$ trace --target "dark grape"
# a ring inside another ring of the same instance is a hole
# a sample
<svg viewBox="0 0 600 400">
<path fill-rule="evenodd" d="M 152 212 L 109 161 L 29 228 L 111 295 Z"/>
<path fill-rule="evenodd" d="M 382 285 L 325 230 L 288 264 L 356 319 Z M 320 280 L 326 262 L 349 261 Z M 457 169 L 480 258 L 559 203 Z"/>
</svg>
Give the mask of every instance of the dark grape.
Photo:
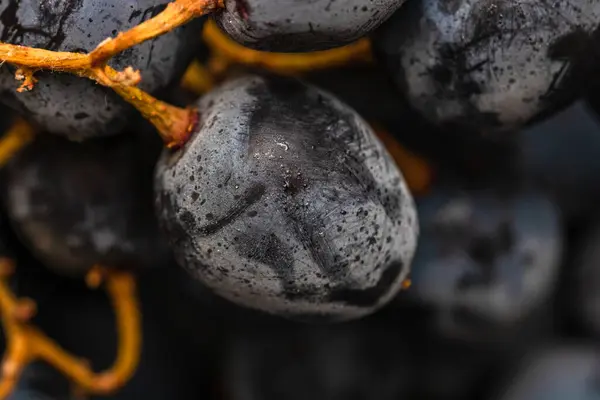
<svg viewBox="0 0 600 400">
<path fill-rule="evenodd" d="M 233 80 L 207 95 L 198 103 L 202 121 L 185 146 L 176 152 L 165 152 L 157 168 L 155 187 L 158 213 L 180 264 L 219 294 L 236 303 L 295 318 L 331 320 L 354 318 L 370 313 L 393 297 L 408 273 L 418 231 L 414 205 L 400 172 L 365 122 L 352 110 L 327 93 L 288 78 L 250 76 Z"/>
<path fill-rule="evenodd" d="M 89 52 L 105 39 L 130 28 L 162 11 L 167 0 L 8 0 L 0 3 L 0 42 L 43 48 L 48 50 Z M 120 133 L 134 110 L 109 89 L 88 80 L 66 74 L 43 72 L 35 74 L 41 80 L 31 92 L 16 94 L 15 67 L 5 64 L 0 70 L 1 101 L 21 112 L 50 132 L 74 139 L 81 140 L 96 136 L 106 136 Z M 198 42 L 202 19 L 184 27 L 130 49 L 115 57 L 109 64 L 120 70 L 128 66 L 142 69 L 143 80 L 139 87 L 150 92 L 158 92 L 176 81 L 183 73 Z"/>
<path fill-rule="evenodd" d="M 261 50 L 290 52 L 295 51 L 309 51 L 322 50 L 343 45 L 358 39 L 377 27 L 388 18 L 403 4 L 405 0 L 313 0 L 309 1 L 281 0 L 274 1 L 264 0 L 225 0 L 226 11 L 215 15 L 216 21 L 233 39 L 249 47 Z"/>
<path fill-rule="evenodd" d="M 382 28 L 374 40 L 378 53 L 387 66 L 392 77 L 414 107 L 435 124 L 457 126 L 475 131 L 501 131 L 512 130 L 571 102 L 586 84 L 600 63 L 600 3 L 595 0 L 559 0 L 551 3 L 526 0 L 418 0 L 408 4 L 393 16 Z"/>
<path fill-rule="evenodd" d="M 436 328 L 443 336 L 479 340 L 501 337 L 521 326 L 526 318 L 549 300 L 557 280 L 562 248 L 562 231 L 557 209 L 545 196 L 534 192 L 499 193 L 491 189 L 464 191 L 455 186 L 439 186 L 429 196 L 419 199 L 417 205 L 421 226 L 421 237 L 415 258 L 411 277 L 413 284 L 406 295 L 416 303 L 432 309 Z"/>
<path fill-rule="evenodd" d="M 138 140 L 132 135 L 120 135 L 115 137 L 89 140 L 83 143 L 75 143 L 59 137 L 41 134 L 34 143 L 18 154 L 8 167 L 6 203 L 11 222 L 22 239 L 38 258 L 48 266 L 61 273 L 72 275 L 83 274 L 96 263 L 111 267 L 127 267 L 136 268 L 160 265 L 168 259 L 170 253 L 158 229 L 152 206 L 152 173 L 157 151 L 152 155 L 147 141 Z"/>
</svg>

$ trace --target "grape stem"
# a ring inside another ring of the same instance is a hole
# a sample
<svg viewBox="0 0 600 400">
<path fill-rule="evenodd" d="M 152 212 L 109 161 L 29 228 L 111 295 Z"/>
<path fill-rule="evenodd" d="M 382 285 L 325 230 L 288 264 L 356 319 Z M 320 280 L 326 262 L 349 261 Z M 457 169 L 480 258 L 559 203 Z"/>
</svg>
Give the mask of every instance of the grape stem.
<svg viewBox="0 0 600 400">
<path fill-rule="evenodd" d="M 5 134 L 0 139 L 0 168 L 6 165 L 7 162 L 19 151 L 30 143 L 33 139 L 36 133 L 36 129 L 31 125 L 21 118 L 17 118 Z"/>
<path fill-rule="evenodd" d="M 213 57 L 221 57 L 229 64 L 239 64 L 249 67 L 264 69 L 283 75 L 294 75 L 316 70 L 339 67 L 353 63 L 361 63 L 368 64 L 373 62 L 370 40 L 364 38 L 345 46 L 328 50 L 305 53 L 280 53 L 260 51 L 248 48 L 236 42 L 221 31 L 214 21 L 206 21 L 203 31 L 203 39 L 211 50 Z M 219 71 L 210 70 L 215 74 L 224 69 L 221 65 Z"/>
<path fill-rule="evenodd" d="M 34 75 L 36 71 L 45 69 L 57 72 L 64 72 L 92 79 L 105 86 L 122 85 L 137 85 L 141 80 L 141 74 L 130 66 L 119 72 L 106 65 L 91 68 L 89 55 L 78 53 L 58 52 L 24 46 L 0 43 L 0 60 L 17 66 L 18 68 L 15 74 L 16 79 L 24 82 L 16 91 L 21 92 L 32 90 L 36 81 Z"/>
<path fill-rule="evenodd" d="M 93 268 L 88 276 L 88 281 L 96 286 L 104 280 L 116 314 L 118 334 L 118 353 L 112 368 L 100 373 L 94 373 L 85 361 L 69 354 L 53 341 L 28 322 L 35 312 L 35 303 L 28 299 L 17 299 L 10 290 L 7 280 L 14 268 L 12 260 L 4 258 L 0 260 L 0 310 L 2 314 L 2 321 L 7 339 L 7 349 L 3 359 L 2 370 L 3 375 L 0 384 L 0 399 L 5 399 L 12 391 L 25 367 L 34 360 L 44 360 L 73 381 L 84 392 L 95 395 L 108 395 L 122 387 L 132 376 L 138 365 L 141 349 L 140 313 L 136 297 L 136 288 L 135 281 L 129 273 L 103 269 L 99 267 Z"/>
<path fill-rule="evenodd" d="M 111 88 L 126 101 L 135 107 L 143 116 L 146 119 L 154 125 L 165 144 L 168 149 L 177 149 L 186 143 L 189 137 L 196 127 L 199 120 L 199 114 L 194 108 L 180 108 L 159 100 L 138 88 L 130 86 L 119 85 Z"/>
<path fill-rule="evenodd" d="M 64 72 L 92 79 L 106 86 L 121 85 L 136 85 L 142 80 L 139 72 L 130 67 L 118 73 L 107 66 L 107 62 L 114 56 L 127 49 L 166 33 L 188 22 L 193 19 L 215 11 L 224 7 L 223 0 L 174 0 L 160 13 L 154 17 L 124 32 L 119 33 L 116 38 L 108 38 L 102 42 L 90 53 L 57 52 L 5 43 L 0 43 L 0 60 L 13 64 L 19 67 L 16 74 L 18 80 L 24 81 L 23 85 L 17 90 L 22 91 L 31 90 L 35 83 L 34 73 L 39 70 L 49 70 L 57 72 Z"/>
<path fill-rule="evenodd" d="M 363 39 L 345 46 L 328 50 L 306 53 L 279 53 L 259 51 L 242 46 L 221 31 L 214 21 L 210 20 L 205 23 L 203 31 L 203 40 L 208 45 L 211 54 L 205 66 L 195 60 L 188 68 L 181 81 L 181 86 L 185 89 L 198 95 L 202 95 L 211 90 L 214 85 L 224 79 L 230 68 L 236 65 L 241 65 L 246 67 L 264 69 L 283 75 L 297 75 L 307 72 L 322 69 L 333 68 L 350 64 L 369 64 L 373 62 L 371 44 L 368 39 Z"/>
<path fill-rule="evenodd" d="M 194 19 L 208 14 L 224 7 L 224 0 L 174 0 L 160 13 L 154 17 L 136 26 L 125 32 L 119 33 L 116 38 L 109 38 L 104 41 L 93 51 L 89 54 L 92 67 L 97 67 L 106 63 L 110 58 L 123 51 L 138 44 L 166 33 Z"/>
<path fill-rule="evenodd" d="M 213 88 L 215 84 L 215 79 L 205 66 L 195 59 L 189 66 L 181 80 L 180 86 L 194 94 L 201 95 L 205 94 Z"/>
<path fill-rule="evenodd" d="M 22 46 L 9 45 L 0 43 L 0 60 L 10 63 L 20 64 L 23 60 L 28 60 L 28 64 L 35 67 L 19 68 L 16 78 L 26 81 L 17 91 L 32 90 L 31 72 L 40 66 L 42 59 L 46 60 L 58 58 L 72 62 L 68 68 L 63 63 L 60 70 L 64 72 L 71 72 L 81 76 L 86 77 L 111 88 L 125 100 L 132 105 L 155 126 L 168 148 L 176 148 L 184 144 L 195 127 L 199 118 L 196 111 L 187 108 L 183 109 L 170 105 L 155 98 L 133 85 L 139 81 L 139 73 L 129 67 L 120 72 L 106 65 L 101 68 L 95 68 L 82 72 L 76 68 L 76 57 L 71 53 L 61 53 Z M 15 51 L 7 51 L 11 47 Z M 63 55 L 69 54 L 69 58 Z"/>
<path fill-rule="evenodd" d="M 135 87 L 141 80 L 140 72 L 128 67 L 122 71 L 117 71 L 106 64 L 110 58 L 129 48 L 170 31 L 193 19 L 215 11 L 224 7 L 224 0 L 174 0 L 159 14 L 127 31 L 119 33 L 116 38 L 109 38 L 102 42 L 90 54 L 51 51 L 6 43 L 0 43 L 0 60 L 17 66 L 16 79 L 23 82 L 17 91 L 21 92 L 33 90 L 36 80 L 34 76 L 35 71 L 46 69 L 52 71 L 69 73 L 94 80 L 100 84 L 111 88 L 135 108 L 156 127 L 168 148 L 176 148 L 182 146 L 195 128 L 199 118 L 197 112 L 191 109 L 182 109 L 160 101 Z"/>
</svg>

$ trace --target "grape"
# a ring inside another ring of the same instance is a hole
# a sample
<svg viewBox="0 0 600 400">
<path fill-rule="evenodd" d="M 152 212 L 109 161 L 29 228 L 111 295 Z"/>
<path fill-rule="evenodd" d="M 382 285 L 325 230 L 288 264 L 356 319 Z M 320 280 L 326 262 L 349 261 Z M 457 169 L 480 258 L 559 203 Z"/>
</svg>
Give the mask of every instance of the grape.
<svg viewBox="0 0 600 400">
<path fill-rule="evenodd" d="M 222 29 L 238 42 L 258 50 L 293 52 L 323 50 L 352 42 L 367 34 L 388 18 L 403 4 L 405 0 L 318 0 L 306 1 L 284 0 L 225 0 L 225 11 L 215 14 L 215 19 Z"/>
<path fill-rule="evenodd" d="M 559 345 L 553 345 L 530 354 L 519 369 L 511 383 L 496 398 L 500 400 L 588 400 L 597 399 L 600 394 L 598 389 L 599 355 L 596 347 L 592 344 L 565 344 Z"/>
<path fill-rule="evenodd" d="M 600 62 L 599 43 L 600 3 L 595 0 L 559 0 L 551 3 L 526 0 L 460 0 L 449 2 L 442 0 L 421 0 L 412 2 L 395 14 L 379 31 L 374 41 L 378 53 L 387 66 L 390 74 L 413 106 L 434 123 L 445 126 L 456 126 L 475 131 L 504 131 L 513 129 L 552 112 L 574 100 Z"/>
<path fill-rule="evenodd" d="M 106 38 L 134 26 L 161 11 L 167 0 L 44 0 L 10 0 L 0 3 L 0 41 L 4 42 L 60 51 L 90 51 Z M 119 133 L 134 110 L 110 90 L 87 80 L 65 74 L 40 72 L 35 75 L 41 80 L 32 91 L 25 93 L 15 93 L 15 68 L 7 64 L 0 69 L 1 101 L 18 110 L 50 132 L 78 140 Z M 198 42 L 202 19 L 184 27 L 130 49 L 116 56 L 111 65 L 120 69 L 130 65 L 143 69 L 143 79 L 140 87 L 151 92 L 160 91 L 177 80 L 183 73 Z"/>
<path fill-rule="evenodd" d="M 501 337 L 516 329 L 549 299 L 557 279 L 562 247 L 561 227 L 557 209 L 544 195 L 531 191 L 498 192 L 491 189 L 464 191 L 457 186 L 449 184 L 435 188 L 431 194 L 417 203 L 422 235 L 413 263 L 412 286 L 406 295 L 416 303 L 432 309 L 436 328 L 443 336 L 479 340 Z"/>
<path fill-rule="evenodd" d="M 399 289 L 409 270 L 418 231 L 414 204 L 399 170 L 363 120 L 352 110 L 327 93 L 289 78 L 249 76 L 230 81 L 203 98 L 198 104 L 202 122 L 184 146 L 176 152 L 165 152 L 157 167 L 155 186 L 157 211 L 179 263 L 218 294 L 238 304 L 293 318 L 312 320 L 338 320 L 354 318 L 370 313 L 390 300 Z"/>
<path fill-rule="evenodd" d="M 158 229 L 152 206 L 152 170 L 158 151 L 152 157 L 148 142 L 137 140 L 131 135 L 120 135 L 115 137 L 89 140 L 83 143 L 75 143 L 59 137 L 41 134 L 34 143 L 16 156 L 7 168 L 7 208 L 12 223 L 21 238 L 39 259 L 57 272 L 74 276 L 82 274 L 95 264 L 101 264 L 112 267 L 148 267 L 165 263 L 170 253 Z"/>
</svg>

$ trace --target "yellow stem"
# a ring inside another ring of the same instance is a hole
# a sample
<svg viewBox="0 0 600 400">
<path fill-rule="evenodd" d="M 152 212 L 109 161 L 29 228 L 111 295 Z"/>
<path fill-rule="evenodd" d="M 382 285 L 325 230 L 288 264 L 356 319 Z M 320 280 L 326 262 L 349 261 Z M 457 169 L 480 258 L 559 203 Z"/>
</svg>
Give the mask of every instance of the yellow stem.
<svg viewBox="0 0 600 400">
<path fill-rule="evenodd" d="M 352 63 L 371 63 L 373 60 L 370 41 L 366 38 L 345 46 L 328 50 L 306 53 L 280 53 L 259 51 L 248 48 L 236 42 L 221 31 L 214 21 L 208 20 L 205 25 L 203 32 L 203 38 L 213 53 L 225 58 L 231 62 L 251 67 L 264 69 L 281 74 L 289 74 L 293 75 L 315 70 L 339 67 Z"/>
<path fill-rule="evenodd" d="M 174 0 L 160 13 L 154 17 L 136 26 L 125 32 L 119 33 L 116 38 L 109 38 L 100 44 L 95 50 L 90 53 L 92 66 L 99 66 L 106 63 L 110 58 L 119 53 L 138 44 L 166 33 L 194 19 L 210 13 L 224 7 L 224 0 Z"/>
<path fill-rule="evenodd" d="M 131 378 L 138 365 L 141 349 L 141 319 L 136 298 L 136 287 L 134 279 L 130 274 L 120 271 L 104 271 L 108 293 L 116 313 L 118 337 L 118 347 L 116 360 L 111 368 L 101 373 L 94 373 L 85 361 L 70 355 L 57 344 L 34 327 L 26 319 L 14 317 L 19 314 L 28 315 L 23 313 L 14 313 L 20 307 L 31 307 L 30 302 L 17 299 L 12 293 L 6 281 L 13 264 L 11 260 L 0 259 L 0 272 L 3 272 L 0 281 L 0 309 L 7 340 L 7 349 L 3 361 L 3 375 L 0 381 L 0 400 L 9 396 L 26 365 L 36 360 L 44 360 L 69 378 L 87 393 L 97 395 L 107 395 L 119 389 Z"/>
<path fill-rule="evenodd" d="M 0 168 L 4 166 L 13 156 L 32 141 L 37 130 L 31 125 L 21 118 L 17 118 L 17 119 L 5 134 L 0 139 Z"/>
<path fill-rule="evenodd" d="M 39 70 L 48 70 L 69 73 L 83 77 L 87 77 L 109 87 L 115 84 L 124 85 L 137 85 L 141 79 L 140 73 L 129 67 L 124 71 L 118 73 L 106 65 L 110 58 L 127 49 L 168 32 L 191 20 L 224 7 L 223 0 L 174 0 L 160 13 L 154 17 L 124 32 L 119 33 L 116 38 L 108 38 L 101 43 L 89 54 L 66 52 L 59 52 L 5 43 L 0 43 L 0 61 L 10 63 L 19 67 L 16 74 L 18 80 L 24 81 L 18 91 L 31 90 L 35 83 L 34 73 Z"/>
<path fill-rule="evenodd" d="M 168 148 L 175 149 L 181 147 L 187 140 L 197 125 L 199 117 L 198 112 L 192 108 L 180 108 L 161 101 L 136 87 L 118 85 L 112 89 L 126 101 L 135 107 L 147 120 L 153 124 L 162 138 Z"/>
<path fill-rule="evenodd" d="M 198 61 L 193 62 L 186 72 L 181 82 L 183 87 L 199 95 L 204 94 L 214 87 L 215 83 L 223 80 L 230 68 L 236 65 L 267 70 L 284 75 L 296 75 L 307 72 L 322 69 L 333 68 L 353 63 L 372 63 L 371 45 L 369 39 L 363 39 L 343 47 L 329 50 L 307 53 L 279 53 L 259 51 L 244 47 L 222 32 L 214 21 L 210 20 L 205 23 L 202 37 L 212 52 L 205 67 Z"/>
<path fill-rule="evenodd" d="M 198 122 L 198 114 L 193 110 L 179 108 L 160 101 L 135 86 L 140 77 L 138 72 L 129 67 L 119 72 L 106 65 L 99 67 L 86 67 L 82 70 L 76 70 L 86 63 L 75 66 L 69 71 L 94 80 L 103 85 L 110 87 L 126 101 L 131 104 L 156 127 L 168 147 L 177 147 L 183 145 Z M 64 54 L 70 54 L 4 44 L 0 43 L 0 60 L 20 65 L 27 60 L 50 60 L 56 57 L 73 61 L 72 57 L 64 57 Z M 20 68 L 17 72 L 17 77 L 25 81 L 19 90 L 32 90 L 33 84 L 32 69 L 28 68 Z M 7 47 L 14 47 L 19 50 L 9 54 L 5 52 Z M 63 64 L 61 71 L 67 71 L 67 67 Z M 29 63 L 38 66 L 42 63 Z M 84 61 L 89 63 L 89 58 Z"/>
<path fill-rule="evenodd" d="M 78 76 L 92 79 L 103 85 L 110 87 L 115 84 L 137 85 L 141 79 L 140 71 L 134 71 L 130 66 L 123 71 L 118 72 L 107 66 L 91 67 L 91 57 L 85 54 L 58 52 L 0 42 L 0 61 L 13 64 L 19 67 L 15 75 L 16 79 L 23 82 L 18 91 L 32 90 L 36 81 L 33 75 L 35 71 L 44 69 L 59 72 L 71 73 Z M 111 79 L 107 79 L 107 74 L 111 74 Z"/>
<path fill-rule="evenodd" d="M 203 95 L 212 89 L 215 84 L 214 80 L 210 73 L 199 61 L 195 60 L 189 66 L 181 81 L 181 86 L 191 92 L 199 95 Z"/>
</svg>

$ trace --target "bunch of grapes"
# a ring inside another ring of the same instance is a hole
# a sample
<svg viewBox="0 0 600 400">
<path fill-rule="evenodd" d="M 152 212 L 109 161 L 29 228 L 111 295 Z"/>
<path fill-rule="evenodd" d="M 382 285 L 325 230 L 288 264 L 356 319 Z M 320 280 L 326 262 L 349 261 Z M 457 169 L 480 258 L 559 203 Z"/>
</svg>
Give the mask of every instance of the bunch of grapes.
<svg viewBox="0 0 600 400">
<path fill-rule="evenodd" d="M 600 396 L 600 358 L 593 342 L 600 336 L 599 271 L 600 131 L 600 0 L 130 0 L 0 0 L 0 100 L 4 134 L 0 139 L 0 312 L 5 342 L 0 381 L 0 400 L 104 398 L 268 400 L 541 399 L 590 399 Z"/>
</svg>

